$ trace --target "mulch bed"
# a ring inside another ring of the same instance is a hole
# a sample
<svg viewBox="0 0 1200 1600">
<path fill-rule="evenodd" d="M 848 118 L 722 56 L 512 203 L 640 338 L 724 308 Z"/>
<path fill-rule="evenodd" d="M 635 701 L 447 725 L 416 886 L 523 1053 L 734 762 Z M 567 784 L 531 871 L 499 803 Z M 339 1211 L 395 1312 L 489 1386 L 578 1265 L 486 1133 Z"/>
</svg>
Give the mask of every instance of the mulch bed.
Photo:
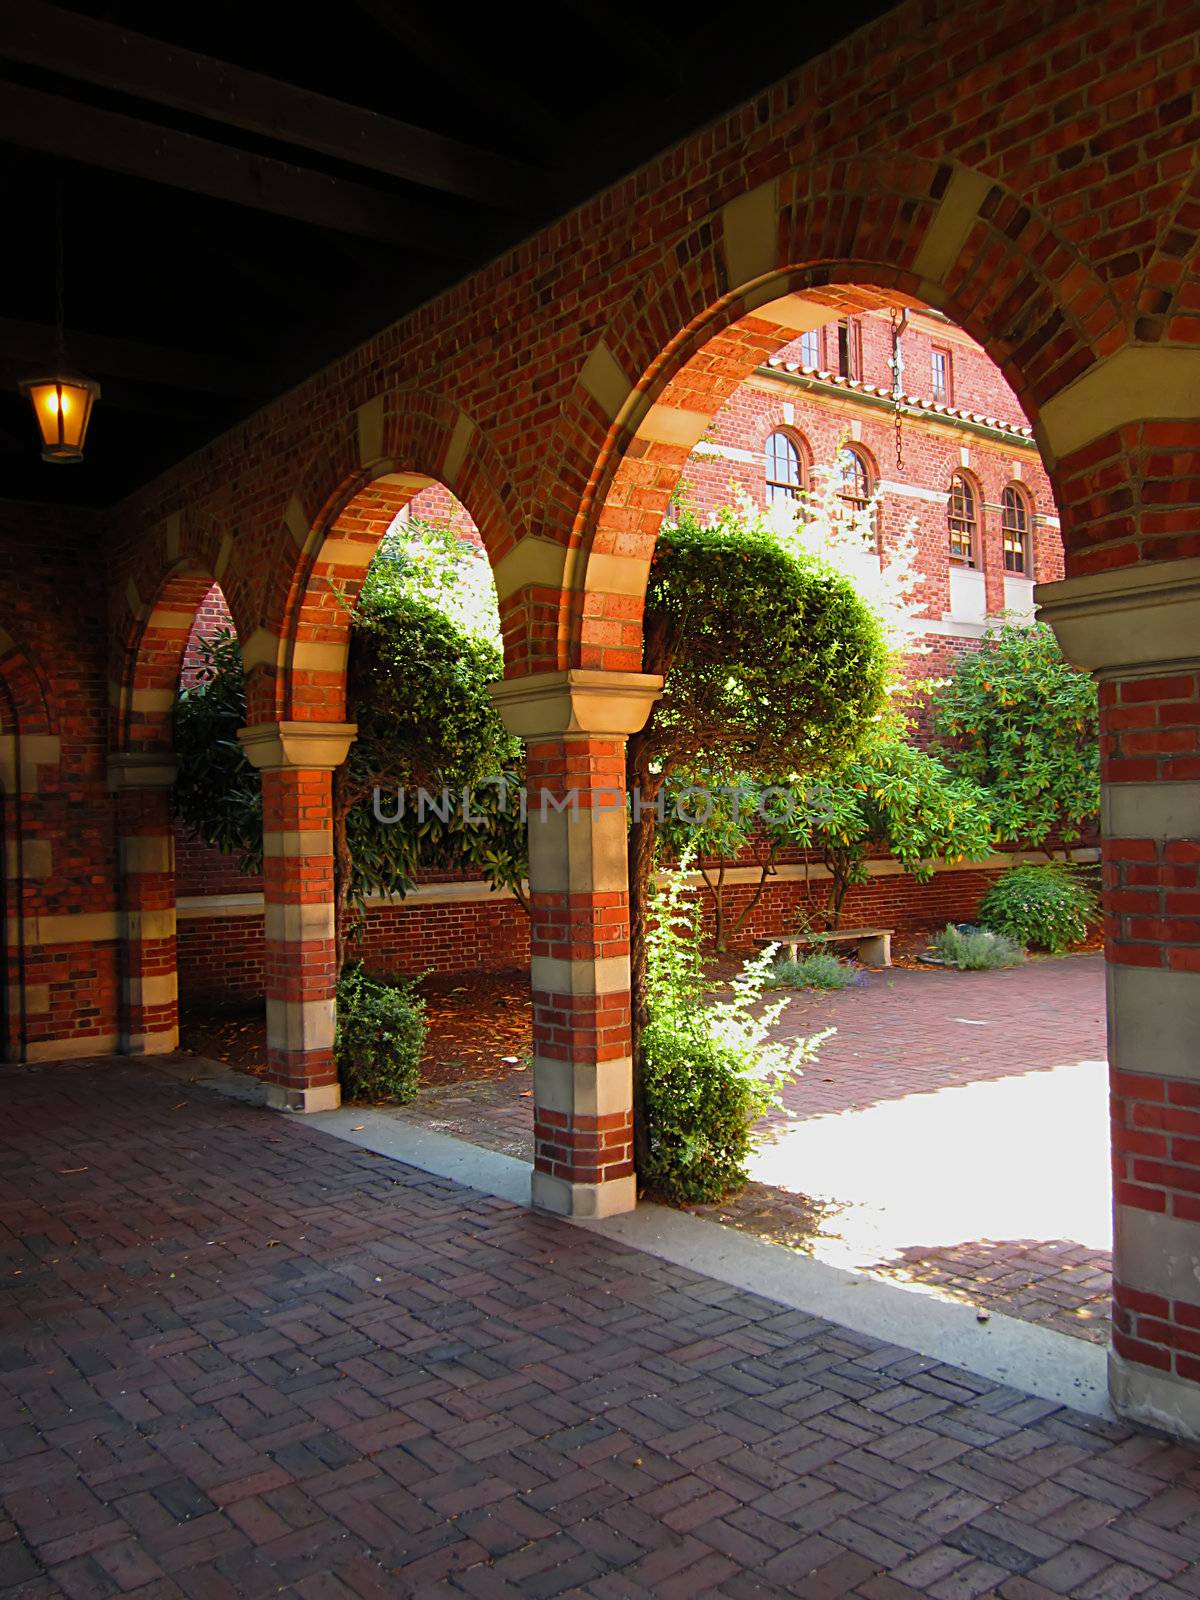
<svg viewBox="0 0 1200 1600">
<path fill-rule="evenodd" d="M 429 1033 L 421 1068 L 422 1085 L 433 1086 L 506 1077 L 532 1049 L 531 1010 L 528 973 L 520 968 L 497 973 L 427 976 L 418 986 L 426 1002 Z M 223 1005 L 217 1002 L 181 1004 L 180 1049 L 255 1075 L 265 1072 L 265 1012 L 261 1000 Z"/>
</svg>

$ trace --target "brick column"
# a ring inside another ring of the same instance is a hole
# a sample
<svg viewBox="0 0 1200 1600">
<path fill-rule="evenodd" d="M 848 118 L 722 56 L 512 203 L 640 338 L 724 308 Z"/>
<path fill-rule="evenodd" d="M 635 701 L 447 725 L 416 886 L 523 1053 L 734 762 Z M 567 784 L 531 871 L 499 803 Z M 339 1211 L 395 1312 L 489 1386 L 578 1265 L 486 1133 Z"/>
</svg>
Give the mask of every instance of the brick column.
<svg viewBox="0 0 1200 1600">
<path fill-rule="evenodd" d="M 632 1067 L 625 777 L 625 736 L 643 726 L 662 680 L 638 673 L 574 670 L 503 682 L 493 692 L 508 727 L 526 739 L 531 915 L 531 983 L 533 992 L 535 1157 L 531 1192 L 534 1205 L 563 1216 L 596 1217 L 632 1209 L 636 1201 L 632 1140 Z"/>
<path fill-rule="evenodd" d="M 172 756 L 128 752 L 108 758 L 108 788 L 114 794 L 121 896 L 120 922 L 121 974 L 119 1049 L 126 1054 L 163 1054 L 178 1049 L 178 992 L 176 968 L 176 901 L 174 839 L 169 795 L 176 769 Z"/>
<path fill-rule="evenodd" d="M 1036 598 L 1071 660 L 1094 671 L 1100 683 L 1103 804 L 1102 818 L 1114 1189 L 1114 1295 L 1110 1390 L 1115 1408 L 1127 1417 L 1200 1440 L 1200 560 L 1135 567 L 1039 587 Z"/>
<path fill-rule="evenodd" d="M 341 1100 L 333 1056 L 336 980 L 332 822 L 332 772 L 345 758 L 355 731 L 353 724 L 272 722 L 241 729 L 238 736 L 248 757 L 262 773 L 264 848 L 265 953 L 264 966 L 267 1020 L 268 1102 L 278 1109 L 311 1112 L 335 1109 Z"/>
</svg>

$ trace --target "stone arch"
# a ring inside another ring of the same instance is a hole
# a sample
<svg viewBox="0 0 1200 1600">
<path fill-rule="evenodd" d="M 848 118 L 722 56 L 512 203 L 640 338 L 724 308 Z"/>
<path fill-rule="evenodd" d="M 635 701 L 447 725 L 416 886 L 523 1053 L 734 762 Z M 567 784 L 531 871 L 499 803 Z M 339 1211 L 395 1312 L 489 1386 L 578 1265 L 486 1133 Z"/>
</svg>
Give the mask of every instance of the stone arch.
<svg viewBox="0 0 1200 1600">
<path fill-rule="evenodd" d="M 1109 289 L 1035 210 L 989 177 L 953 163 L 898 158 L 854 160 L 792 169 L 731 200 L 673 244 L 619 309 L 583 365 L 544 471 L 535 531 L 543 545 L 559 544 L 560 595 L 539 617 L 543 670 L 567 667 L 638 670 L 641 657 L 640 608 L 657 529 L 683 464 L 711 415 L 755 364 L 783 343 L 839 314 L 889 305 L 933 306 L 950 316 L 988 351 L 1018 395 L 1054 473 L 1054 429 L 1043 424 L 1042 407 L 1121 346 L 1124 336 L 1119 308 Z M 1067 525 L 1067 476 L 1055 483 Z"/>
<path fill-rule="evenodd" d="M 32 657 L 4 626 L 0 623 L 0 734 L 20 733 L 22 737 L 52 738 L 57 736 L 57 726 L 51 710 L 51 696 L 45 676 Z"/>
<path fill-rule="evenodd" d="M 269 587 L 261 603 L 260 621 L 244 647 L 248 679 L 248 722 L 344 720 L 350 612 L 370 562 L 393 518 L 425 488 L 441 484 L 466 508 L 496 574 L 516 545 L 512 521 L 514 493 L 488 440 L 462 409 L 421 391 L 403 390 L 381 395 L 361 406 L 330 436 L 289 500 L 270 566 Z M 506 618 L 502 604 L 506 650 L 519 654 L 523 641 L 522 617 Z"/>
<path fill-rule="evenodd" d="M 181 557 L 159 582 L 151 600 L 139 605 L 140 617 L 130 608 L 124 645 L 120 657 L 115 707 L 113 749 L 119 753 L 136 755 L 169 754 L 173 748 L 172 719 L 187 644 L 198 612 L 209 592 L 219 581 L 211 569 Z"/>
<path fill-rule="evenodd" d="M 244 589 L 232 567 L 233 538 L 212 522 L 202 529 L 177 511 L 165 517 L 139 547 L 137 561 L 115 599 L 110 636 L 110 748 L 114 753 L 168 751 L 171 745 L 169 721 L 188 635 L 202 600 L 214 583 L 220 585 L 242 645 L 246 640 Z"/>
</svg>

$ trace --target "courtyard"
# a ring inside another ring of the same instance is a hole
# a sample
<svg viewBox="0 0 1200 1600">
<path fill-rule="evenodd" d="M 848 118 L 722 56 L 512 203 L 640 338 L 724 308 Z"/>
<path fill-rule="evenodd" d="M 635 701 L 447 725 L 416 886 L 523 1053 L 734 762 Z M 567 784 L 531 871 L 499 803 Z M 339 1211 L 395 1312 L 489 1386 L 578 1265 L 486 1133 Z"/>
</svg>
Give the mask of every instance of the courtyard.
<svg viewBox="0 0 1200 1600">
<path fill-rule="evenodd" d="M 1200 1459 L 1190 1449 L 1097 1415 L 1083 1415 L 821 1320 L 589 1232 L 348 1145 L 308 1125 L 184 1086 L 148 1064 L 103 1062 L 34 1068 L 12 1075 L 0 1148 L 0 1220 L 3 1230 L 0 1378 L 6 1397 L 0 1468 L 0 1592 L 16 1597 L 385 1596 L 859 1596 L 864 1600 L 1134 1596 L 1171 1600 L 1200 1594 Z"/>
<path fill-rule="evenodd" d="M 769 1117 L 744 1193 L 700 1213 L 822 1261 L 1104 1343 L 1108 1336 L 1112 1237 L 1103 961 L 1097 953 L 1036 960 L 1009 972 L 959 973 L 912 967 L 861 973 L 858 984 L 836 993 L 796 992 L 782 1024 L 787 1035 L 803 1036 L 834 1028 L 814 1064 L 783 1092 L 784 1108 Z M 516 1054 L 522 1036 L 509 1022 L 486 1053 L 469 1027 L 477 1001 L 472 988 L 440 995 L 435 1017 L 450 1019 L 450 1043 L 440 1043 L 435 1020 L 426 1067 L 429 1084 L 396 1117 L 528 1161 L 534 1152 L 531 1074 Z M 499 986 L 497 1016 L 515 1013 L 515 986 Z M 1001 1154 L 1020 1151 L 1016 1164 Z"/>
</svg>

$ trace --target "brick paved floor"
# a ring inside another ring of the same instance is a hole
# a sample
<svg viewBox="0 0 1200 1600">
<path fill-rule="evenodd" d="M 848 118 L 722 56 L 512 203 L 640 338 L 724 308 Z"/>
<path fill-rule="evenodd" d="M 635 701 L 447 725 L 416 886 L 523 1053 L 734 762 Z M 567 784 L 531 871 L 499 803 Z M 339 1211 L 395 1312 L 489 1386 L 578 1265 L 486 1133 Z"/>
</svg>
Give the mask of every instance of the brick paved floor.
<svg viewBox="0 0 1200 1600">
<path fill-rule="evenodd" d="M 1200 1596 L 1200 1454 L 934 1364 L 570 1227 L 362 1152 L 277 1115 L 183 1090 L 148 1067 L 112 1062 L 8 1073 L 0 1152 L 0 1593 L 24 1600 L 292 1595 L 312 1600 L 358 1597 L 773 1597 L 958 1600 Z"/>
<path fill-rule="evenodd" d="M 741 1196 L 704 1214 L 822 1259 L 1101 1342 L 1108 1340 L 1111 1248 L 1103 959 L 1092 955 L 1037 961 L 1007 972 L 977 974 L 905 969 L 869 974 L 862 985 L 836 994 L 801 993 L 794 998 L 784 1026 L 795 1037 L 835 1027 L 817 1062 L 784 1093 L 785 1109 L 769 1119 L 770 1135 L 753 1168 L 756 1179 Z M 524 1159 L 532 1159 L 532 1095 L 528 1071 L 489 1081 L 429 1088 L 398 1116 Z M 1022 1150 L 1020 1182 L 996 1151 Z"/>
</svg>

